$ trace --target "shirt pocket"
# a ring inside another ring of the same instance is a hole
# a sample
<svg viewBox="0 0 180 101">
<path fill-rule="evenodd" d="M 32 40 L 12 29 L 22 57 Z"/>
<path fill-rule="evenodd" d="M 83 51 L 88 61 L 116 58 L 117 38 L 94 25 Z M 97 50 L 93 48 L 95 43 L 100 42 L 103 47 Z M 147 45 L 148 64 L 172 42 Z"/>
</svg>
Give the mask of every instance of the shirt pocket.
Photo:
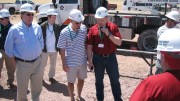
<svg viewBox="0 0 180 101">
<path fill-rule="evenodd" d="M 25 43 L 25 37 L 23 33 L 20 33 L 15 39 L 15 43 L 17 44 L 21 44 Z"/>
</svg>

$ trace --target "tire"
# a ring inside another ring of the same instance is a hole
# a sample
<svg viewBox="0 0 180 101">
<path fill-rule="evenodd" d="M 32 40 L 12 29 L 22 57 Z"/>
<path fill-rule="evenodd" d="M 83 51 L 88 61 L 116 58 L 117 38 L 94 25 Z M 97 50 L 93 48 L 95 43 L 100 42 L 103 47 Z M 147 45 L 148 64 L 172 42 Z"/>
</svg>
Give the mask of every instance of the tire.
<svg viewBox="0 0 180 101">
<path fill-rule="evenodd" d="M 129 12 L 131 9 L 131 7 L 128 7 Z"/>
<path fill-rule="evenodd" d="M 158 43 L 157 35 L 157 31 L 153 29 L 149 29 L 144 31 L 139 35 L 139 36 L 137 44 L 139 49 L 139 50 L 144 51 L 155 51 L 156 48 Z"/>
<path fill-rule="evenodd" d="M 16 14 L 15 13 L 15 8 L 11 7 L 12 8 L 9 8 L 10 15 Z"/>
</svg>

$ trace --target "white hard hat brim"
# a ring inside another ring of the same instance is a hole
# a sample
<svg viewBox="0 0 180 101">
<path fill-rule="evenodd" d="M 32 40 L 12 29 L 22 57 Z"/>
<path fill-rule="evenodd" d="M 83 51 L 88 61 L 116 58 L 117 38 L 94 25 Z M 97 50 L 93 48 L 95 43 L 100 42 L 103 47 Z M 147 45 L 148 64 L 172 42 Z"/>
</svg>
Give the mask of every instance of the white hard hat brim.
<svg viewBox="0 0 180 101">
<path fill-rule="evenodd" d="M 0 52 L 0 58 L 2 58 L 2 54 Z"/>
<path fill-rule="evenodd" d="M 11 17 L 9 16 L 0 16 L 0 18 Z"/>
<path fill-rule="evenodd" d="M 74 19 L 70 17 L 68 18 L 77 22 L 82 22 L 84 20 L 84 16 L 82 16 L 78 19 Z"/>
<path fill-rule="evenodd" d="M 32 11 L 23 10 L 19 11 L 22 12 L 26 12 L 35 13 L 37 11 L 31 10 Z"/>
<path fill-rule="evenodd" d="M 101 16 L 95 15 L 95 18 L 104 18 L 106 16 Z"/>
<path fill-rule="evenodd" d="M 46 14 L 49 15 L 59 15 L 56 13 L 49 13 L 51 14 Z"/>
<path fill-rule="evenodd" d="M 175 21 L 176 22 L 180 22 L 180 21 L 170 16 L 166 15 L 165 16 L 170 19 Z"/>
</svg>

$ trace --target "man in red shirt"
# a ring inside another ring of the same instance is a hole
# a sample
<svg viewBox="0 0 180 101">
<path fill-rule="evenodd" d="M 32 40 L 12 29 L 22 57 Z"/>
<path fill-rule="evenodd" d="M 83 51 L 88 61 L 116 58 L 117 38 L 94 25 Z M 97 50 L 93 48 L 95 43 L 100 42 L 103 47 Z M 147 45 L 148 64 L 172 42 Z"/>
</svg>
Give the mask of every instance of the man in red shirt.
<svg viewBox="0 0 180 101">
<path fill-rule="evenodd" d="M 89 64 L 88 64 L 90 68 L 94 68 L 96 83 L 95 82 L 96 88 L 96 92 L 97 100 L 99 101 L 103 101 L 104 99 L 104 87 L 103 82 L 105 69 L 110 79 L 112 91 L 114 98 L 115 101 L 122 101 L 121 96 L 121 90 L 119 80 L 119 75 L 117 59 L 115 53 L 116 49 L 116 45 L 120 46 L 121 44 L 121 36 L 117 26 L 109 21 L 108 18 L 108 13 L 107 9 L 103 7 L 99 7 L 96 11 L 95 17 L 97 20 L 97 24 L 94 25 L 89 31 L 87 40 L 87 44 L 88 60 Z"/>
<path fill-rule="evenodd" d="M 133 93 L 130 99 L 130 101 L 180 101 L 180 59 L 180 33 L 179 35 L 180 29 L 173 28 L 165 31 L 160 37 L 158 41 L 158 43 L 157 50 L 160 51 L 161 59 L 161 63 L 162 67 L 165 71 L 164 73 L 152 76 L 151 76 L 147 78 L 141 82 Z"/>
</svg>

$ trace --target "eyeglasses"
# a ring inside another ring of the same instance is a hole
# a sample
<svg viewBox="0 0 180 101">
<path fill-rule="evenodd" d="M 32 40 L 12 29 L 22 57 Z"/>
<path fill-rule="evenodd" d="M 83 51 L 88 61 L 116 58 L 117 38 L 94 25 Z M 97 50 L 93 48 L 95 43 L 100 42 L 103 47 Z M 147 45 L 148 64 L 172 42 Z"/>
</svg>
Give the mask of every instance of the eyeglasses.
<svg viewBox="0 0 180 101">
<path fill-rule="evenodd" d="M 3 17 L 5 18 L 0 18 L 0 20 L 9 19 L 9 17 Z"/>
<path fill-rule="evenodd" d="M 24 15 L 28 16 L 34 16 L 34 14 L 32 14 L 27 13 L 27 14 Z"/>
</svg>

